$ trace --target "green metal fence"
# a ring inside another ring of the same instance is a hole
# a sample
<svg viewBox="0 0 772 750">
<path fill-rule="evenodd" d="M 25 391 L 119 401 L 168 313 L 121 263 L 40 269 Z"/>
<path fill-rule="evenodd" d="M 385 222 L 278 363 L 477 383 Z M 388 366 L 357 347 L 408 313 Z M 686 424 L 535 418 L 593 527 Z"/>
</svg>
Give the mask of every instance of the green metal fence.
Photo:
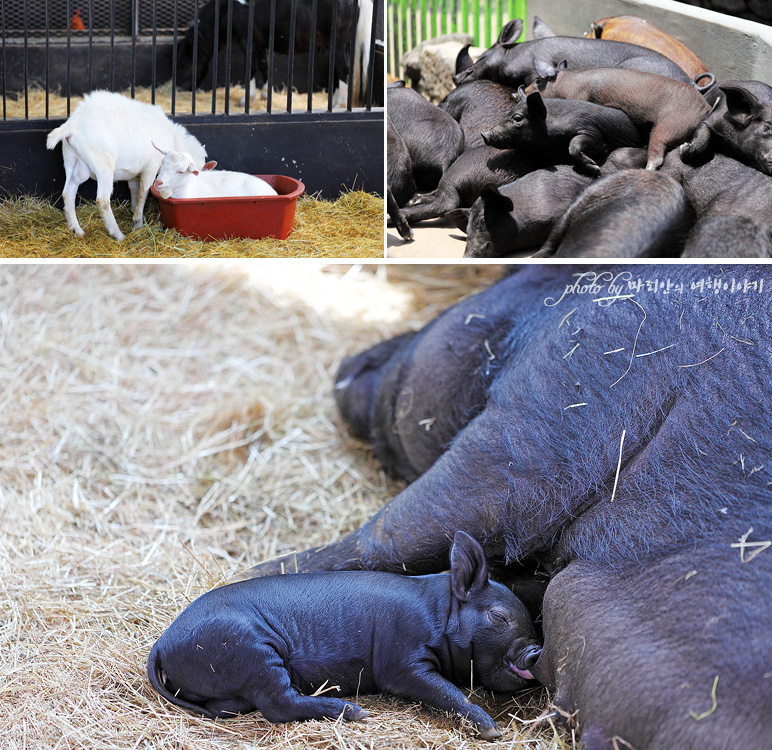
<svg viewBox="0 0 772 750">
<path fill-rule="evenodd" d="M 404 53 L 423 41 L 443 34 L 461 32 L 471 34 L 477 46 L 490 47 L 496 39 L 503 24 L 514 18 L 526 19 L 526 0 L 387 0 L 388 71 L 395 77 L 401 77 L 400 59 Z"/>
</svg>

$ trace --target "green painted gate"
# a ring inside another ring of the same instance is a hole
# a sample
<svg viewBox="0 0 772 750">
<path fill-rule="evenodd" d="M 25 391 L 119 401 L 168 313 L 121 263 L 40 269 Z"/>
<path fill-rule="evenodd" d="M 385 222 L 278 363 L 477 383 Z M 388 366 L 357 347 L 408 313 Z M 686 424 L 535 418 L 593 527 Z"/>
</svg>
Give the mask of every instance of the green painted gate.
<svg viewBox="0 0 772 750">
<path fill-rule="evenodd" d="M 472 35 L 477 46 L 490 47 L 496 39 L 503 24 L 512 19 L 526 17 L 526 0 L 387 0 L 388 72 L 398 78 L 402 76 L 399 62 L 403 54 L 422 41 L 447 33 L 464 32 Z"/>
</svg>

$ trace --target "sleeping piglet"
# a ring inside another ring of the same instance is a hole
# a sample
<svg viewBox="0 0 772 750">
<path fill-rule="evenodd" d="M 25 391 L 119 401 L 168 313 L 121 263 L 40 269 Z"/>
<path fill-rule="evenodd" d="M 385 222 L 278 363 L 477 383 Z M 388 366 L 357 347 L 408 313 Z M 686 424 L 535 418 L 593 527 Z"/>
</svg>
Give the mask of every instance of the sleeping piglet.
<svg viewBox="0 0 772 750">
<path fill-rule="evenodd" d="M 524 687 L 541 650 L 525 606 L 505 586 L 488 580 L 487 566 L 480 544 L 460 530 L 455 535 L 450 557 L 451 573 L 411 577 L 376 571 L 349 571 L 291 574 L 246 580 L 209 591 L 186 608 L 154 645 L 148 659 L 148 676 L 153 687 L 172 703 L 213 719 L 259 710 L 271 723 L 320 718 L 359 720 L 369 715 L 359 705 L 330 696 L 333 687 L 340 696 L 380 691 L 458 714 L 472 721 L 486 740 L 502 735 L 493 719 L 456 686 L 473 683 L 491 691 L 514 692 Z M 323 695 L 309 695 L 325 687 Z"/>
</svg>

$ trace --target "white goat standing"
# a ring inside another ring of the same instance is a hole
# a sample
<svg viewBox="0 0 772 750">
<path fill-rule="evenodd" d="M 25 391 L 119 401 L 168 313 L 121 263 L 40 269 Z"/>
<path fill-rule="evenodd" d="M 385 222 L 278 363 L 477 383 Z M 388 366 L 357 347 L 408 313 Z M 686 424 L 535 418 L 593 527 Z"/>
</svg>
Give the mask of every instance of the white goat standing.
<svg viewBox="0 0 772 750">
<path fill-rule="evenodd" d="M 153 142 L 167 149 L 183 149 L 190 153 L 197 164 L 203 165 L 206 155 L 204 146 L 182 126 L 171 121 L 160 107 L 133 100 L 120 94 L 104 91 L 96 91 L 87 95 L 64 124 L 50 132 L 47 139 L 47 149 L 52 150 L 61 141 L 66 178 L 63 191 L 64 211 L 69 229 L 81 238 L 84 234 L 75 214 L 75 200 L 78 187 L 89 178 L 97 180 L 97 204 L 108 232 L 117 240 L 124 240 L 111 209 L 110 199 L 115 181 L 128 180 L 133 212 L 133 229 L 140 229 L 143 224 L 143 211 L 148 192 L 157 174 L 162 158 Z"/>
<path fill-rule="evenodd" d="M 222 170 L 212 171 L 217 162 L 207 162 L 202 169 L 198 168 L 192 156 L 184 151 L 164 151 L 156 145 L 157 150 L 164 154 L 154 186 L 162 198 L 192 198 L 237 197 L 277 195 L 276 191 L 265 181 L 247 173 Z"/>
</svg>

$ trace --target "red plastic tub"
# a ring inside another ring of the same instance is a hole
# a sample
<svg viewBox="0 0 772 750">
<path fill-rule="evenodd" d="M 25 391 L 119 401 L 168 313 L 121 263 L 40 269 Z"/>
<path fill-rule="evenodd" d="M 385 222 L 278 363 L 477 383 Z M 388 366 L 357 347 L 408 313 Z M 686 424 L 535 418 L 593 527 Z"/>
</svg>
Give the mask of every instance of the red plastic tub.
<svg viewBox="0 0 772 750">
<path fill-rule="evenodd" d="M 158 199 L 163 226 L 167 228 L 174 228 L 181 234 L 191 238 L 206 241 L 231 238 L 243 238 L 260 239 L 268 237 L 286 239 L 291 232 L 298 198 L 304 191 L 305 187 L 303 183 L 293 178 L 280 175 L 255 175 L 265 181 L 277 191 L 278 196 L 227 197 L 186 199 L 162 198 L 153 186 L 151 193 Z"/>
</svg>

